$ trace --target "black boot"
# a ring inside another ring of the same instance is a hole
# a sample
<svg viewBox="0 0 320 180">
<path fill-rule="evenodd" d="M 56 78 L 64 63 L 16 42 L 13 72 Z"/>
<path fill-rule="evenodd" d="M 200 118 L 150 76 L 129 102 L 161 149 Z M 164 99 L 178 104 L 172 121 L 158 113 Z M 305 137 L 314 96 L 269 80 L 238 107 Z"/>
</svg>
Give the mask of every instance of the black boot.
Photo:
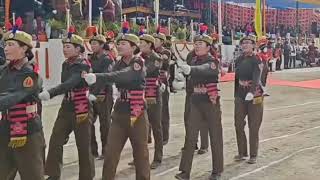
<svg viewBox="0 0 320 180">
<path fill-rule="evenodd" d="M 60 180 L 60 177 L 56 176 L 50 176 L 45 180 Z"/>
<path fill-rule="evenodd" d="M 175 175 L 175 178 L 179 180 L 189 180 L 190 179 L 190 175 L 186 174 L 188 173 L 182 172 L 180 173 Z"/>
<path fill-rule="evenodd" d="M 209 178 L 209 180 L 221 180 L 221 175 L 219 174 L 212 173 Z"/>
</svg>

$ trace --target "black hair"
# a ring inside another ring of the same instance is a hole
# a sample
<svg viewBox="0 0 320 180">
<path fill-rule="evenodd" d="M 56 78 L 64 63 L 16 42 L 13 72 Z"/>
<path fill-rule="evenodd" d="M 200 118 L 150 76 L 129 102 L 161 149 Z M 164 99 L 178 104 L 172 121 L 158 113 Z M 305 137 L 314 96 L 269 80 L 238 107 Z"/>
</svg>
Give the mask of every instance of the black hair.
<svg viewBox="0 0 320 180">
<path fill-rule="evenodd" d="M 111 49 L 108 43 L 104 43 L 103 48 L 103 49 L 108 51 L 111 50 Z"/>
<path fill-rule="evenodd" d="M 76 48 L 80 48 L 80 53 L 84 53 L 85 51 L 85 50 L 84 46 L 77 44 L 73 43 L 69 43 L 71 44 Z M 66 44 L 66 43 L 65 42 L 65 44 Z"/>
<path fill-rule="evenodd" d="M 92 41 L 96 41 L 101 45 L 105 44 L 105 43 L 99 40 L 93 39 L 92 39 L 89 41 L 90 45 Z"/>
<path fill-rule="evenodd" d="M 135 43 L 128 41 L 129 42 L 131 47 L 135 46 L 136 48 L 137 49 L 133 52 L 135 56 L 136 55 L 140 52 L 140 49 Z"/>
<path fill-rule="evenodd" d="M 78 45 L 79 48 L 80 46 L 80 53 L 84 53 L 85 51 L 85 50 L 84 46 Z M 75 47 L 77 47 L 76 45 Z"/>
<path fill-rule="evenodd" d="M 33 49 L 24 43 L 20 41 L 17 41 L 20 47 L 27 46 L 28 48 L 25 53 L 26 56 L 29 62 L 31 60 L 34 58 L 34 55 L 31 49 Z"/>
<path fill-rule="evenodd" d="M 155 46 L 154 43 L 151 42 L 146 40 L 142 40 L 145 41 L 147 44 L 151 44 L 150 48 L 152 49 L 150 50 L 155 50 Z"/>
</svg>

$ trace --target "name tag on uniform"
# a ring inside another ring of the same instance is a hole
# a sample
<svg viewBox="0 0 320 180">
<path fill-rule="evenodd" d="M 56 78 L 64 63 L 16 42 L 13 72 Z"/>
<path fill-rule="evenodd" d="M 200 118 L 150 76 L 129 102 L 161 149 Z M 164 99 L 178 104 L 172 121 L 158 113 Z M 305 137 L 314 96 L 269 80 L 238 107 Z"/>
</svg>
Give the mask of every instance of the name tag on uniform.
<svg viewBox="0 0 320 180">
<path fill-rule="evenodd" d="M 263 101 L 263 97 L 262 96 L 260 97 L 255 97 L 253 100 L 253 104 L 261 104 Z"/>
</svg>

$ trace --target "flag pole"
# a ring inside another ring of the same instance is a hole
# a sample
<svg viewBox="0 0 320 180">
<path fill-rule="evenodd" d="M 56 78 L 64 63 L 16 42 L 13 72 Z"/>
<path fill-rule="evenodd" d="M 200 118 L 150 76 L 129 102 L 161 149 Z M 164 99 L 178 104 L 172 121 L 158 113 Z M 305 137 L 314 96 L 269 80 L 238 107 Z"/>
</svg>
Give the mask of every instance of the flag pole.
<svg viewBox="0 0 320 180">
<path fill-rule="evenodd" d="M 222 43 L 222 4 L 221 0 L 218 0 L 218 24 L 219 38 L 219 43 L 223 44 Z"/>
<path fill-rule="evenodd" d="M 92 26 L 92 0 L 89 0 L 89 20 L 88 23 L 89 21 L 89 26 Z"/>
<path fill-rule="evenodd" d="M 263 0 L 263 15 L 264 29 L 264 35 L 266 35 L 266 31 L 267 23 L 265 22 L 267 22 L 266 7 L 266 0 Z"/>
</svg>

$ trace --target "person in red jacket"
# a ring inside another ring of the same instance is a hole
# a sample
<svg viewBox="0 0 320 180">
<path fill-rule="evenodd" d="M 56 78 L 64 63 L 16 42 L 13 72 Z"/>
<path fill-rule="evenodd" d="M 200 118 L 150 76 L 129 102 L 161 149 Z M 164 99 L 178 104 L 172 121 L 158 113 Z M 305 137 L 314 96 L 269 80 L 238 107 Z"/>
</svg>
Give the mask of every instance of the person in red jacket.
<svg viewBox="0 0 320 180">
<path fill-rule="evenodd" d="M 257 43 L 258 49 L 259 47 L 257 55 L 262 62 L 260 66 L 259 66 L 261 70 L 261 83 L 264 95 L 267 95 L 266 88 L 267 78 L 269 70 L 268 68 L 270 60 L 272 59 L 272 49 L 267 47 L 268 43 L 268 41 L 266 37 L 264 36 L 260 38 Z"/>
</svg>

